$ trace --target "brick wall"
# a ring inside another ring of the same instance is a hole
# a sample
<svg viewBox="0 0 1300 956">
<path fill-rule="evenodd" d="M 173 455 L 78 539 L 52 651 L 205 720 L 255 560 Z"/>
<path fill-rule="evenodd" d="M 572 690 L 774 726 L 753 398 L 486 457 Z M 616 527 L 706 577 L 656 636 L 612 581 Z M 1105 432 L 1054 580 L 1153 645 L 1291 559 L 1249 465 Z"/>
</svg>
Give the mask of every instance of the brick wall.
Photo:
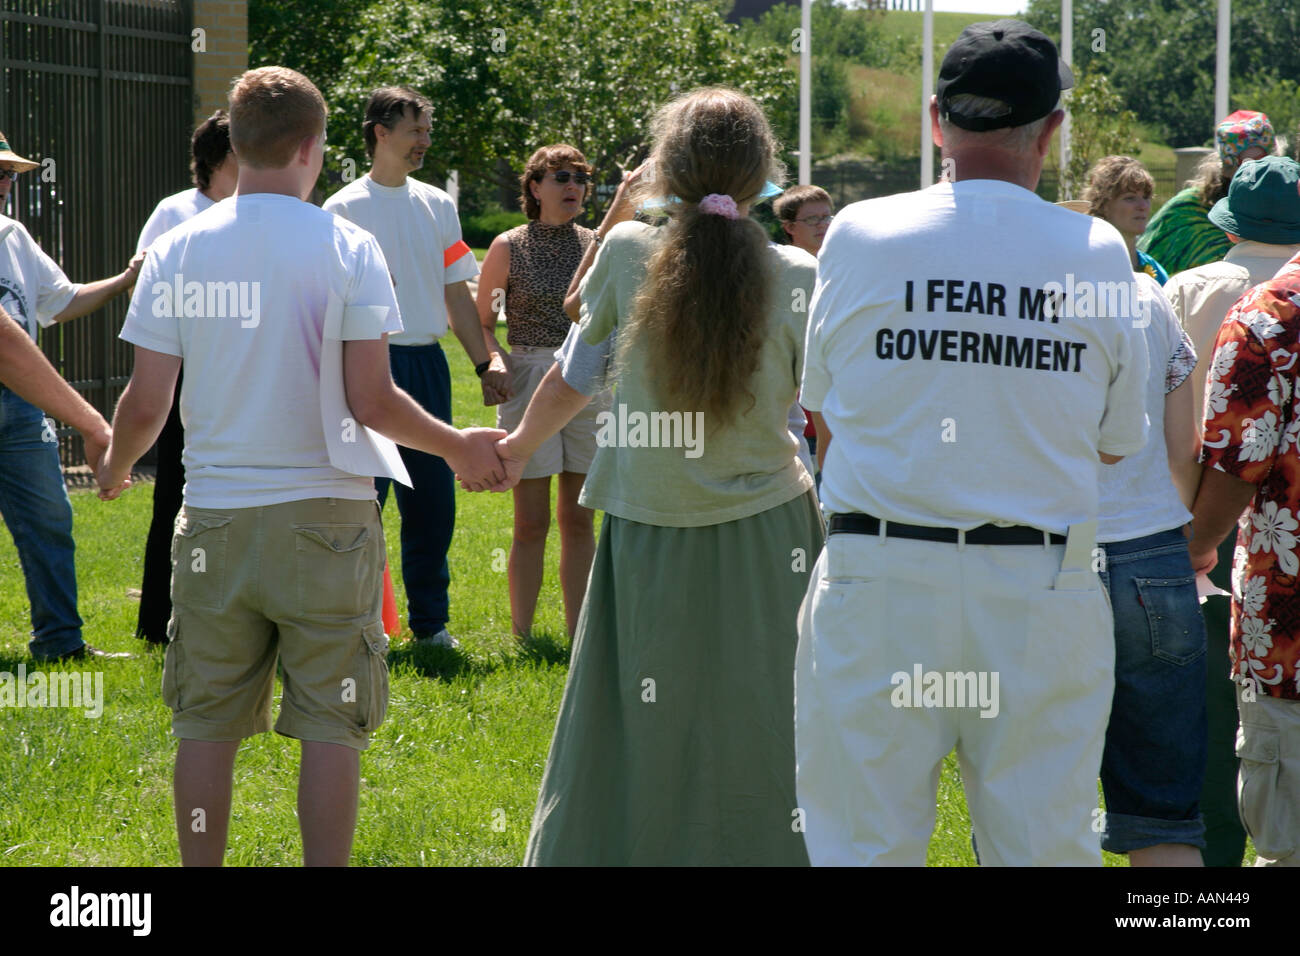
<svg viewBox="0 0 1300 956">
<path fill-rule="evenodd" d="M 194 52 L 194 120 L 195 126 L 217 109 L 226 106 L 228 93 L 232 80 L 248 68 L 247 0 L 193 0 L 193 27 L 203 30 L 204 50 Z"/>
</svg>

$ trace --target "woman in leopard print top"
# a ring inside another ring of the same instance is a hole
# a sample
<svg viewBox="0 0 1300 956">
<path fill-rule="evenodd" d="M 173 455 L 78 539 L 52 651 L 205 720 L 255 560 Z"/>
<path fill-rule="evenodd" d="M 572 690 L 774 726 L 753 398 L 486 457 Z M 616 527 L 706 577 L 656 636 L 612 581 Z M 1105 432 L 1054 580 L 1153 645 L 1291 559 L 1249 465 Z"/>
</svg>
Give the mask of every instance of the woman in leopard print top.
<svg viewBox="0 0 1300 956">
<path fill-rule="evenodd" d="M 530 221 L 495 238 L 484 260 L 478 290 L 478 307 L 488 350 L 495 364 L 499 355 L 511 374 L 512 397 L 498 407 L 497 426 L 509 430 L 517 426 L 538 384 L 555 360 L 554 353 L 562 344 L 572 323 L 562 308 L 566 290 L 596 233 L 573 222 L 591 191 L 591 169 L 580 152 L 569 145 L 539 148 L 529 160 L 521 179 L 521 202 Z M 520 483 L 514 489 L 514 526 L 508 573 L 513 630 L 522 639 L 531 631 L 544 569 L 545 544 L 550 524 L 550 476 L 559 474 L 556 515 L 561 537 L 560 575 L 568 634 L 574 635 L 595 548 L 592 511 L 579 505 L 577 500 L 594 455 L 598 415 L 609 408 L 611 395 L 607 391 L 533 456 Z M 509 352 L 503 350 L 496 336 L 497 314 L 504 306 Z"/>
</svg>

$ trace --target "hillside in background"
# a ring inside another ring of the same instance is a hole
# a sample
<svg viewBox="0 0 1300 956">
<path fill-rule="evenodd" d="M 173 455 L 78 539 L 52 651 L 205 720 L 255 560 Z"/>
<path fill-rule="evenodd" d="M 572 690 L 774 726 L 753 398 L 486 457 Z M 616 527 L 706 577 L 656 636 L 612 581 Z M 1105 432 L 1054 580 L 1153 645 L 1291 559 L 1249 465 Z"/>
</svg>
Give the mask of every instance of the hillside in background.
<svg viewBox="0 0 1300 956">
<path fill-rule="evenodd" d="M 850 10 L 817 2 L 812 11 L 814 181 L 830 191 L 839 203 L 916 187 L 921 146 L 922 43 L 924 16 L 921 12 Z M 1154 200 L 1157 207 L 1176 191 L 1173 150 L 1159 137 L 1158 124 L 1138 116 L 1135 131 L 1140 147 L 1134 154 L 1152 171 L 1157 183 Z M 749 42 L 783 42 L 799 24 L 797 4 L 774 7 L 756 21 L 741 22 Z M 998 18 L 996 14 L 946 13 L 934 14 L 934 67 L 936 71 L 945 51 L 969 24 Z M 1056 200 L 1059 157 L 1055 154 L 1048 162 L 1040 192 Z M 791 128 L 779 131 L 793 149 L 797 143 L 797 130 Z M 786 62 L 797 71 L 798 55 L 792 51 Z"/>
</svg>

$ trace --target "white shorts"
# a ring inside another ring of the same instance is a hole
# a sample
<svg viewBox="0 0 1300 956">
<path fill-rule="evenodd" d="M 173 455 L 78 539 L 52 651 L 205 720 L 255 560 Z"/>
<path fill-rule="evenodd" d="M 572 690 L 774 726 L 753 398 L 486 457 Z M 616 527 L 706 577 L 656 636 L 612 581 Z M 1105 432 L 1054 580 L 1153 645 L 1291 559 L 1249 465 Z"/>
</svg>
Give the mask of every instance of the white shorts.
<svg viewBox="0 0 1300 956">
<path fill-rule="evenodd" d="M 526 464 L 522 477 L 528 479 L 547 477 L 564 472 L 588 474 L 596 451 L 597 416 L 611 407 L 612 391 L 607 389 L 594 395 L 591 400 L 566 426 L 540 446 Z M 497 427 L 511 431 L 520 424 L 532 396 L 549 369 L 556 364 L 555 349 L 517 346 L 511 351 L 509 360 L 512 371 L 512 398 L 497 407 Z"/>
<path fill-rule="evenodd" d="M 981 863 L 995 865 L 1099 865 L 1097 784 L 1115 679 L 1111 608 L 1095 572 L 1075 577 L 1076 590 L 1054 590 L 1065 545 L 968 545 L 839 533 L 829 536 L 801 608 L 796 673 L 796 740 L 798 800 L 805 814 L 807 850 L 813 865 L 924 865 L 936 814 L 936 795 L 942 761 L 956 746 Z"/>
</svg>

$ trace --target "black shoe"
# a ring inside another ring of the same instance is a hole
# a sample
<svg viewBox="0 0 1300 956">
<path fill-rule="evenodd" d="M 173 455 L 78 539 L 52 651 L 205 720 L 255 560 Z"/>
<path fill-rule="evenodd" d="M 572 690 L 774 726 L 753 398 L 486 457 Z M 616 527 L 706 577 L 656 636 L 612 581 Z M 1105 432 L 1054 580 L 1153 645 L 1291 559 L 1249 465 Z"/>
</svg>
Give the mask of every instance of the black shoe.
<svg viewBox="0 0 1300 956">
<path fill-rule="evenodd" d="M 135 655 L 127 652 L 107 652 L 84 643 L 82 646 L 76 649 L 62 654 L 48 660 L 48 662 L 57 662 L 76 661 L 88 659 L 101 660 L 111 660 L 134 659 Z"/>
</svg>

